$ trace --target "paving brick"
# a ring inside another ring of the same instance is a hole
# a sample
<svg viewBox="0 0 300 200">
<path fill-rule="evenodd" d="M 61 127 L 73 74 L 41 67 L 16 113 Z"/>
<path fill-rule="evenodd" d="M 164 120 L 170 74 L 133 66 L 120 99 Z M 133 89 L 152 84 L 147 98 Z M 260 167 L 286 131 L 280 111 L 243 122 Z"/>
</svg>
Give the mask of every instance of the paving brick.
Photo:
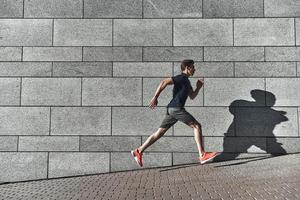
<svg viewBox="0 0 300 200">
<path fill-rule="evenodd" d="M 19 105 L 20 103 L 20 78 L 0 78 L 0 105 Z"/>
<path fill-rule="evenodd" d="M 160 83 L 164 78 L 143 78 L 143 104 L 144 106 L 148 106 L 152 97 L 154 96 L 156 90 Z M 159 97 L 158 100 L 158 106 L 166 106 L 172 99 L 172 90 L 174 86 L 175 85 L 169 85 L 161 92 Z M 198 95 L 195 99 L 193 99 L 187 98 L 185 106 L 203 106 L 203 93 L 201 88 L 198 94 Z M 189 79 L 194 90 L 195 90 L 196 86 L 195 87 L 197 79 L 195 78 L 191 78 Z"/>
<path fill-rule="evenodd" d="M 49 62 L 0 62 L 0 76 L 51 76 L 51 70 L 52 64 Z"/>
<path fill-rule="evenodd" d="M 272 98 L 268 98 L 267 97 L 266 102 L 268 106 L 274 106 L 272 105 L 279 106 L 299 106 L 300 104 L 300 95 L 298 91 L 298 89 L 300 86 L 300 79 L 298 78 L 267 78 L 266 81 L 266 90 L 274 94 L 276 99 Z"/>
<path fill-rule="evenodd" d="M 172 71 L 173 65 L 172 63 L 160 62 L 114 62 L 113 65 L 113 76 L 128 76 L 126 77 L 134 76 L 134 77 L 138 76 L 142 77 L 161 76 L 172 76 Z"/>
<path fill-rule="evenodd" d="M 42 107 L 0 107 L 0 122 L 2 125 L 0 128 L 0 134 L 3 135 L 49 135 L 50 108 Z"/>
<path fill-rule="evenodd" d="M 113 40 L 113 45 L 120 46 L 168 46 L 172 45 L 172 19 L 115 19 L 113 27 L 114 31 Z"/>
<path fill-rule="evenodd" d="M 81 2 L 84 0 L 50 0 L 52 1 L 46 0 L 24 0 L 24 16 L 26 17 L 33 18 L 37 17 L 38 18 L 71 18 L 76 17 L 81 18 L 82 16 L 83 3 Z"/>
<path fill-rule="evenodd" d="M 144 2 L 144 17 L 147 18 L 181 18 L 198 17 L 202 17 L 202 0 L 191 0 L 185 1 L 175 0 L 158 0 L 154 1 L 148 0 Z"/>
<path fill-rule="evenodd" d="M 0 151 L 17 151 L 17 149 L 18 137 L 16 136 L 0 136 Z"/>
<path fill-rule="evenodd" d="M 284 138 L 279 137 L 275 138 L 267 138 L 267 144 L 268 152 L 273 153 L 299 153 L 300 151 L 299 145 L 300 139 L 299 137 L 295 138 Z"/>
<path fill-rule="evenodd" d="M 153 152 L 158 152 L 156 151 L 163 152 L 198 152 L 196 143 L 194 139 L 194 137 L 178 137 L 173 136 L 169 137 L 162 137 L 149 147 L 148 147 L 146 151 Z M 144 136 L 142 138 L 143 144 L 147 139 L 149 137 Z"/>
<path fill-rule="evenodd" d="M 1 169 L 0 173 L 1 181 L 5 182 L 6 181 L 18 181 L 38 179 L 46 178 L 47 176 L 47 153 L 45 152 L 36 153 L 38 152 L 31 153 L 27 152 L 0 152 L 0 163 Z"/>
<path fill-rule="evenodd" d="M 238 77 L 279 77 L 292 76 L 296 77 L 296 63 L 292 62 L 242 62 L 240 63 L 235 63 L 235 76 Z"/>
<path fill-rule="evenodd" d="M 62 152 L 49 152 L 49 178 L 64 176 L 69 176 L 89 174 L 102 173 L 109 172 L 109 153 L 94 153 L 79 152 L 75 153 L 71 152 L 66 153 Z"/>
<path fill-rule="evenodd" d="M 263 17 L 263 0 L 242 0 L 244 1 L 236 0 L 203 0 L 203 16 L 204 18 L 209 17 L 217 18 L 226 17 Z"/>
<path fill-rule="evenodd" d="M 62 78 L 64 79 L 56 78 L 22 78 L 22 88 L 21 105 L 80 105 L 80 100 L 81 96 L 80 92 L 81 82 L 80 78 Z"/>
<path fill-rule="evenodd" d="M 300 47 L 267 47 L 265 48 L 266 56 L 266 61 L 300 61 Z"/>
<path fill-rule="evenodd" d="M 121 105 L 128 106 L 132 106 L 141 105 L 142 91 L 141 78 L 83 78 L 82 93 L 82 105 L 95 105 L 116 106 Z"/>
<path fill-rule="evenodd" d="M 233 71 L 234 67 L 233 63 L 227 62 L 194 62 L 195 70 L 193 77 L 232 77 L 234 76 Z M 174 74 L 180 74 L 181 72 L 180 62 L 176 63 L 174 63 Z"/>
<path fill-rule="evenodd" d="M 294 19 L 290 18 L 270 18 L 266 19 L 260 18 L 253 19 L 234 19 L 234 46 L 255 46 L 278 45 L 295 45 L 294 26 Z"/>
<path fill-rule="evenodd" d="M 112 172 L 117 171 L 130 170 L 134 169 L 138 169 L 140 168 L 132 157 L 130 153 L 130 152 L 123 153 L 117 152 L 119 153 L 111 153 L 111 170 Z M 144 163 L 143 169 L 144 168 L 156 167 L 163 166 L 168 166 L 172 165 L 172 158 L 171 153 L 154 153 L 145 151 L 143 155 Z"/>
<path fill-rule="evenodd" d="M 230 113 L 227 107 L 203 107 L 197 108 L 187 107 L 186 110 L 187 111 L 194 116 L 195 119 L 201 124 L 202 132 L 203 136 L 224 136 L 225 133 L 229 130 L 232 125 L 233 121 L 233 117 L 234 115 Z M 174 135 L 178 136 L 182 135 L 187 136 L 194 136 L 194 132 L 192 128 L 181 122 L 177 122 L 174 126 Z M 229 135 L 234 135 L 234 131 L 230 131 L 232 132 L 226 133 Z"/>
<path fill-rule="evenodd" d="M 264 61 L 264 48 L 262 47 L 204 47 L 204 61 Z"/>
<path fill-rule="evenodd" d="M 0 19 L 1 38 L 0 42 L 0 46 L 46 46 L 52 44 L 52 19 Z"/>
<path fill-rule="evenodd" d="M 112 135 L 145 135 L 149 136 L 158 129 L 164 117 L 166 112 L 166 108 L 157 107 L 153 110 L 148 107 L 113 107 L 112 114 Z M 172 135 L 172 130 L 170 128 L 164 135 Z"/>
<path fill-rule="evenodd" d="M 80 47 L 24 47 L 23 50 L 23 60 L 26 61 L 81 61 L 82 59 L 82 48 Z"/>
<path fill-rule="evenodd" d="M 146 61 L 180 61 L 186 58 L 189 58 L 194 60 L 195 61 L 203 61 L 203 47 L 144 47 L 143 50 L 143 60 Z"/>
<path fill-rule="evenodd" d="M 139 137 L 132 137 L 128 136 L 124 137 L 118 136 L 111 136 L 99 137 L 89 136 L 87 137 L 83 136 L 81 137 L 80 138 L 80 151 L 108 151 L 112 152 L 117 151 L 129 151 L 140 146 L 141 144 L 141 138 Z"/>
<path fill-rule="evenodd" d="M 232 20 L 228 19 L 174 19 L 174 46 L 224 46 L 228 46 L 233 45 L 232 28 Z M 185 27 L 184 29 L 181 27 Z"/>
<path fill-rule="evenodd" d="M 108 76 L 108 77 L 112 76 L 112 63 L 110 62 L 54 62 L 53 65 L 53 76 L 76 76 L 83 77 L 104 76 Z"/>
<path fill-rule="evenodd" d="M 0 61 L 21 61 L 22 57 L 22 48 L 20 47 L 0 47 Z M 1 40 L 1 36 L 0 38 Z"/>
<path fill-rule="evenodd" d="M 69 136 L 20 136 L 19 139 L 19 151 L 79 151 L 79 137 Z"/>
<path fill-rule="evenodd" d="M 55 107 L 50 111 L 52 111 L 51 116 L 51 135 L 110 135 L 110 131 L 111 123 L 110 121 L 111 117 L 111 109 L 108 107 Z"/>
<path fill-rule="evenodd" d="M 83 60 L 86 61 L 142 61 L 142 47 L 83 47 Z"/>
<path fill-rule="evenodd" d="M 250 92 L 255 89 L 264 90 L 264 78 L 206 78 L 204 84 L 204 106 L 229 106 L 232 102 L 236 100 L 253 101 Z M 264 102 L 258 102 L 249 106 L 265 106 Z M 261 98 L 265 98 L 262 95 Z M 239 105 L 242 106 L 244 105 Z"/>
<path fill-rule="evenodd" d="M 295 0 L 266 0 L 264 1 L 265 17 L 299 17 L 300 15 L 300 8 L 299 1 Z"/>
<path fill-rule="evenodd" d="M 87 18 L 123 18 L 121 17 L 128 18 L 141 18 L 142 16 L 142 1 L 140 0 L 85 0 L 84 3 L 84 17 Z"/>
<path fill-rule="evenodd" d="M 23 15 L 23 0 L 1 0 L 0 3 L 1 7 L 0 8 L 0 17 L 7 17 L 11 18 L 18 17 L 22 17 Z"/>
<path fill-rule="evenodd" d="M 239 136 L 256 136 L 260 137 L 265 136 L 269 137 L 280 136 L 298 136 L 297 108 L 281 107 L 269 108 L 271 107 L 255 107 L 253 108 L 236 108 L 235 113 L 236 135 Z"/>
<path fill-rule="evenodd" d="M 54 22 L 54 43 L 53 41 L 54 46 L 112 46 L 112 20 L 108 19 L 55 19 Z"/>
</svg>

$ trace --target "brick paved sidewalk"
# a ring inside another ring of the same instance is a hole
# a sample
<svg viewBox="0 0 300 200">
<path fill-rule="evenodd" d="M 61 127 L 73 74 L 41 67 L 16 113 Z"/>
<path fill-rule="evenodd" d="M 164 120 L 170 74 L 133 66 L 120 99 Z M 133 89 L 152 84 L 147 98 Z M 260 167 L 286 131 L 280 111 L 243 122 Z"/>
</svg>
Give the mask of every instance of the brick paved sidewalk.
<svg viewBox="0 0 300 200">
<path fill-rule="evenodd" d="M 63 200 L 76 199 L 80 200 L 91 199 L 163 199 L 239 199 L 294 199 L 292 200 L 300 199 L 300 154 L 294 154 L 277 157 L 268 157 L 264 156 L 207 164 L 202 166 L 198 164 L 191 164 L 168 167 L 112 173 L 53 179 L 5 184 L 0 185 L 0 198 L 5 200 L 12 199 L 32 200 L 36 199 L 40 200 L 45 199 L 50 200 L 54 199 Z"/>
</svg>

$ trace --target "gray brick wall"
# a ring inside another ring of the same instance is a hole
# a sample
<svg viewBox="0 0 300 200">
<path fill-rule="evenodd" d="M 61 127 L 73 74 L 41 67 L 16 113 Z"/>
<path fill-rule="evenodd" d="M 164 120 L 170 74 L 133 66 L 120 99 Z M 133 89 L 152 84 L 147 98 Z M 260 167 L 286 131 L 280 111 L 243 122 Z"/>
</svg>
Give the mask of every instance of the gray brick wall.
<svg viewBox="0 0 300 200">
<path fill-rule="evenodd" d="M 165 108 L 172 95 L 172 87 L 167 87 L 160 96 L 158 106 L 154 111 L 147 107 L 161 79 L 180 73 L 180 61 L 185 58 L 195 59 L 196 73 L 190 79 L 194 88 L 197 78 L 204 78 L 205 83 L 196 99 L 187 101 L 186 109 L 194 115 L 202 125 L 206 150 L 211 151 L 224 151 L 234 157 L 241 153 L 279 153 L 285 151 L 289 153 L 300 152 L 299 115 L 300 109 L 300 7 L 299 0 L 84 0 L 0 0 L 0 182 L 38 179 L 139 169 L 130 156 L 130 150 L 142 144 L 150 134 L 157 130 L 165 114 Z M 145 167 L 167 166 L 197 161 L 197 150 L 192 129 L 179 121 L 165 135 L 144 153 Z"/>
</svg>

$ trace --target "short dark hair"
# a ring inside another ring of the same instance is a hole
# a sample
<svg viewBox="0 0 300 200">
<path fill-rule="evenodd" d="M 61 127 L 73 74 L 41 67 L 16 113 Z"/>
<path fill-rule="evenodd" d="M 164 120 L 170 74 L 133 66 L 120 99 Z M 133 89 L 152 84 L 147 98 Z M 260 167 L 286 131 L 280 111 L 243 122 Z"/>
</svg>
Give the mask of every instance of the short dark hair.
<svg viewBox="0 0 300 200">
<path fill-rule="evenodd" d="M 184 71 L 186 66 L 191 67 L 194 63 L 194 61 L 190 59 L 185 59 L 181 61 L 181 71 Z"/>
</svg>

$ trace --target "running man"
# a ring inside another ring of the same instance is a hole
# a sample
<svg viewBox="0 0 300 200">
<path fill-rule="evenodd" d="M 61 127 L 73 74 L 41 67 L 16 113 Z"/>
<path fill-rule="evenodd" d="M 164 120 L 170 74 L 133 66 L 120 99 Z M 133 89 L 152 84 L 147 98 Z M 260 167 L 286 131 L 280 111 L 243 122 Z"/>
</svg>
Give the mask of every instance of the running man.
<svg viewBox="0 0 300 200">
<path fill-rule="evenodd" d="M 201 125 L 191 114 L 186 111 L 184 107 L 186 100 L 188 96 L 192 99 L 196 97 L 200 89 L 204 84 L 203 80 L 197 80 L 196 87 L 195 91 L 194 91 L 188 78 L 193 75 L 195 71 L 194 66 L 194 61 L 186 59 L 181 62 L 181 74 L 162 80 L 159 85 L 156 91 L 154 96 L 151 100 L 149 106 L 153 110 L 158 103 L 158 98 L 161 92 L 165 89 L 167 85 L 171 85 L 174 84 L 173 91 L 173 98 L 167 106 L 167 111 L 165 117 L 162 122 L 158 130 L 148 137 L 148 138 L 143 145 L 130 152 L 140 167 L 144 166 L 142 158 L 144 150 L 147 148 L 164 135 L 167 130 L 175 124 L 178 120 L 193 128 L 194 134 L 194 138 L 196 142 L 199 153 L 199 160 L 201 165 L 205 163 L 213 160 L 218 154 L 217 152 L 205 152 L 204 147 Z"/>
</svg>

